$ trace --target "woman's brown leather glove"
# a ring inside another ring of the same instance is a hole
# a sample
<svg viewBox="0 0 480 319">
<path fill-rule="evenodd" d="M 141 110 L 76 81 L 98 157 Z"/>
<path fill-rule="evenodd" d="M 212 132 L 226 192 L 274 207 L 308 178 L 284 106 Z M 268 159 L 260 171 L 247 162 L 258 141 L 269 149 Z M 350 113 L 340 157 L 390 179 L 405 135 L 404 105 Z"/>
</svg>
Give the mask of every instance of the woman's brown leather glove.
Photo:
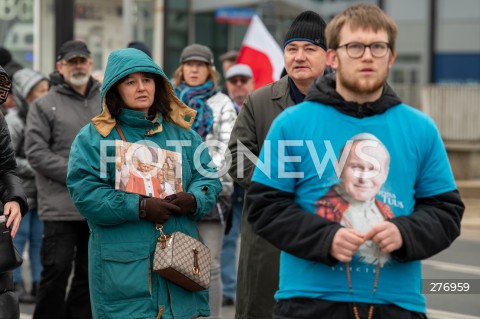
<svg viewBox="0 0 480 319">
<path fill-rule="evenodd" d="M 181 209 L 177 206 L 166 201 L 162 199 L 156 198 L 145 197 L 140 199 L 140 206 L 139 215 L 140 219 L 144 219 L 149 221 L 155 224 L 163 224 L 169 219 L 171 214 L 180 214 Z"/>
<path fill-rule="evenodd" d="M 180 193 L 173 194 L 166 197 L 165 198 L 166 201 L 176 206 L 180 209 L 180 212 L 175 214 L 183 215 L 187 215 L 195 213 L 197 206 L 196 200 L 194 195 L 190 193 L 184 192 L 178 192 Z"/>
</svg>

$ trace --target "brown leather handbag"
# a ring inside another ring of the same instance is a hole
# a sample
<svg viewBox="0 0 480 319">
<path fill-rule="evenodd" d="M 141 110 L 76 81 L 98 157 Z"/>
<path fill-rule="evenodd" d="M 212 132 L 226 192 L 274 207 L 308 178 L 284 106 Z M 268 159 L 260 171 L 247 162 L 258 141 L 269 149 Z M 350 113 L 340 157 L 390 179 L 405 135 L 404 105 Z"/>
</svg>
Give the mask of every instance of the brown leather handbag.
<svg viewBox="0 0 480 319">
<path fill-rule="evenodd" d="M 165 235 L 161 226 L 159 226 L 160 235 L 157 241 L 154 258 L 153 270 L 166 279 L 192 292 L 208 289 L 210 281 L 210 275 L 211 257 L 209 248 L 200 241 L 181 232 L 175 232 L 170 235 Z"/>
</svg>

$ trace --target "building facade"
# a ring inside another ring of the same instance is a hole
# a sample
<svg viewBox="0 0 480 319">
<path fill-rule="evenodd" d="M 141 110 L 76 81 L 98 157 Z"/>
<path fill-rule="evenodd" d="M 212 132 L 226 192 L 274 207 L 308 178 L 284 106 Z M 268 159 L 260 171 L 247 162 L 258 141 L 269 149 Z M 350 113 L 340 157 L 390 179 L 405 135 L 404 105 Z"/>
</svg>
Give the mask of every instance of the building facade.
<svg viewBox="0 0 480 319">
<path fill-rule="evenodd" d="M 173 76 L 181 51 L 187 44 L 195 42 L 208 45 L 217 56 L 229 50 L 240 48 L 248 24 L 218 22 L 215 15 L 219 8 L 250 8 L 255 10 L 277 41 L 281 43 L 283 36 L 294 17 L 303 10 L 309 9 L 319 12 L 327 22 L 334 15 L 356 1 L 342 0 L 319 1 L 307 0 L 104 0 L 1 0 L 0 5 L 0 45 L 9 49 L 18 62 L 48 74 L 53 70 L 55 53 L 59 45 L 57 39 L 70 33 L 73 38 L 85 41 L 92 52 L 96 69 L 103 69 L 109 54 L 112 50 L 125 47 L 130 40 L 144 41 L 151 47 L 154 60 L 161 65 L 169 76 Z M 480 84 L 480 0 L 402 0 L 373 0 L 366 2 L 376 3 L 392 16 L 399 26 L 398 57 L 391 74 L 390 82 L 401 90 L 406 87 L 429 83 L 447 83 Z M 220 64 L 216 61 L 218 69 Z"/>
</svg>

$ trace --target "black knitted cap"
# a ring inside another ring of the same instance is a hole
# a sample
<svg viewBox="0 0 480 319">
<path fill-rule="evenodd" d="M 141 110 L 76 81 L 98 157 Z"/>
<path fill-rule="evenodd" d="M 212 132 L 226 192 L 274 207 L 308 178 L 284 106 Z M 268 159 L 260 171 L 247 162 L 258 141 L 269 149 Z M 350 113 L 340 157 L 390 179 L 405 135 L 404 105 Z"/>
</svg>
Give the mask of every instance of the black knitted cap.
<svg viewBox="0 0 480 319">
<path fill-rule="evenodd" d="M 284 39 L 283 48 L 288 44 L 294 41 L 307 41 L 319 46 L 326 51 L 326 42 L 324 32 L 325 32 L 326 24 L 319 14 L 315 12 L 311 11 L 304 11 L 296 17 L 286 34 Z"/>
</svg>

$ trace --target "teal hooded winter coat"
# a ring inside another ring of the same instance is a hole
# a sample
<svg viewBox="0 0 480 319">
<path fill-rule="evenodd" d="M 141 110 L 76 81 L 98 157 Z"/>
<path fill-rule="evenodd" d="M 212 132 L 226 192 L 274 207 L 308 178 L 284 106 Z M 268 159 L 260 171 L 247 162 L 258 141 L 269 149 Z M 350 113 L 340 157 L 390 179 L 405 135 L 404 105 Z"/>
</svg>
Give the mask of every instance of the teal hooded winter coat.
<svg viewBox="0 0 480 319">
<path fill-rule="evenodd" d="M 216 176 L 216 169 L 208 165 L 211 160 L 206 147 L 194 157 L 194 153 L 202 143 L 200 136 L 190 129 L 195 113 L 175 97 L 172 87 L 160 67 L 141 51 L 132 48 L 113 51 L 109 57 L 102 89 L 102 113 L 80 131 L 72 145 L 68 166 L 67 185 L 74 203 L 81 214 L 87 219 L 90 229 L 89 252 L 89 279 L 93 318 L 157 318 L 159 312 L 163 311 L 163 318 L 187 319 L 209 315 L 208 291 L 190 292 L 164 279 L 152 270 L 153 253 L 159 233 L 151 222 L 139 218 L 139 195 L 115 189 L 115 140 L 122 140 L 114 125 L 119 124 L 128 142 L 155 142 L 160 148 L 178 152 L 173 146 L 166 145 L 168 141 L 181 140 L 192 145 L 182 147 L 182 177 L 183 191 L 192 193 L 196 197 L 197 209 L 193 215 L 183 216 L 172 215 L 164 225 L 164 232 L 169 234 L 175 231 L 180 231 L 197 238 L 196 221 L 211 210 L 221 189 L 221 184 Z M 166 119 L 160 113 L 152 120 L 146 118 L 144 113 L 124 108 L 116 118 L 112 117 L 105 103 L 105 93 L 127 75 L 136 72 L 148 72 L 160 76 L 164 85 L 155 89 L 167 90 L 172 110 Z M 204 177 L 195 167 L 200 165 L 214 177 Z"/>
</svg>

